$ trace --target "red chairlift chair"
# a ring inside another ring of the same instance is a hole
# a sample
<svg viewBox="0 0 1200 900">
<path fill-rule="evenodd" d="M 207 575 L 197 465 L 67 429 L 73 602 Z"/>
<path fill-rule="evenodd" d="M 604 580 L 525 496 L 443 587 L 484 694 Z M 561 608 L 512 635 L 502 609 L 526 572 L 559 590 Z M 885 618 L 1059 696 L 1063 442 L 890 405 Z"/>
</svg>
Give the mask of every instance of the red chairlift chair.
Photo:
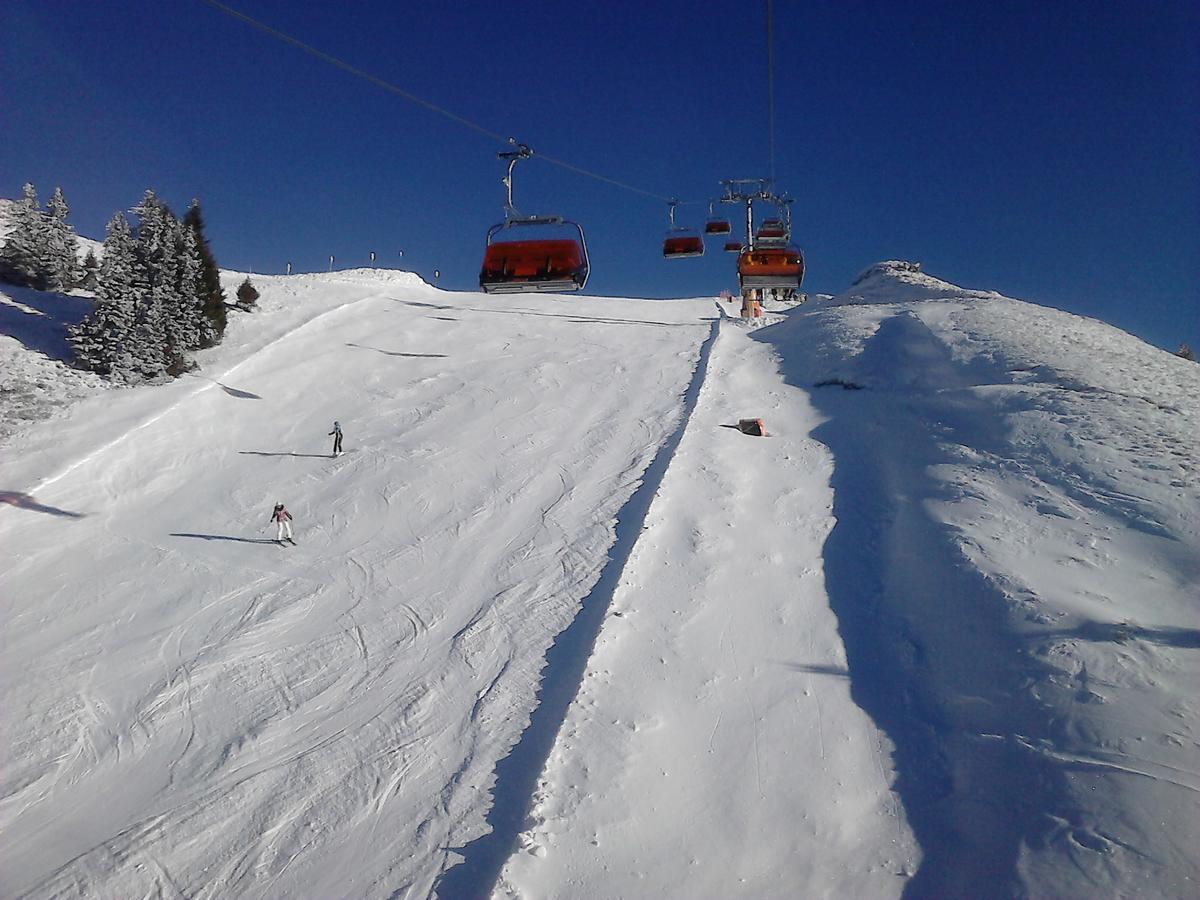
<svg viewBox="0 0 1200 900">
<path fill-rule="evenodd" d="M 509 160 L 508 171 L 502 182 L 506 187 L 505 220 L 492 226 L 487 233 L 485 252 L 479 278 L 480 288 L 487 293 L 548 292 L 565 292 L 584 289 L 590 270 L 590 265 L 583 228 L 576 223 L 558 216 L 523 216 L 513 207 L 512 188 L 513 171 L 517 161 L 531 157 L 534 153 L 529 147 L 509 139 L 518 149 L 497 154 L 499 158 Z M 515 239 L 496 240 L 516 233 L 511 229 L 532 229 L 533 236 Z M 573 230 L 575 235 L 562 236 Z"/>
<path fill-rule="evenodd" d="M 709 209 L 709 217 L 706 221 L 704 228 L 705 235 L 725 235 L 731 233 L 731 224 L 729 220 L 715 215 L 713 209 L 714 204 L 710 202 Z"/>
<path fill-rule="evenodd" d="M 579 224 L 556 217 L 531 217 L 511 220 L 493 226 L 488 233 L 484 259 L 480 274 L 480 287 L 487 293 L 550 292 L 558 293 L 582 290 L 586 284 L 590 268 L 584 233 Z M 508 229 L 541 226 L 567 226 L 576 229 L 577 239 L 538 237 L 516 240 L 494 240 L 500 233 Z"/>
<path fill-rule="evenodd" d="M 762 243 L 774 246 L 780 246 L 785 245 L 788 239 L 788 229 L 780 219 L 767 219 L 762 222 L 755 235 L 756 243 Z"/>
<path fill-rule="evenodd" d="M 704 246 L 702 238 L 698 235 L 690 232 L 686 229 L 679 229 L 680 233 L 669 233 L 663 242 L 663 258 L 681 258 L 703 256 Z"/>
<path fill-rule="evenodd" d="M 744 289 L 753 288 L 798 291 L 802 283 L 804 274 L 804 260 L 802 252 L 797 247 L 789 246 L 782 248 L 764 248 L 760 247 L 744 250 L 739 257 L 737 267 L 740 286 Z"/>
<path fill-rule="evenodd" d="M 701 235 L 694 230 L 676 224 L 674 218 L 675 207 L 679 204 L 679 200 L 670 200 L 669 205 L 669 216 L 670 228 L 664 240 L 662 252 L 664 258 L 671 259 L 703 256 L 704 251 L 704 244 Z"/>
</svg>

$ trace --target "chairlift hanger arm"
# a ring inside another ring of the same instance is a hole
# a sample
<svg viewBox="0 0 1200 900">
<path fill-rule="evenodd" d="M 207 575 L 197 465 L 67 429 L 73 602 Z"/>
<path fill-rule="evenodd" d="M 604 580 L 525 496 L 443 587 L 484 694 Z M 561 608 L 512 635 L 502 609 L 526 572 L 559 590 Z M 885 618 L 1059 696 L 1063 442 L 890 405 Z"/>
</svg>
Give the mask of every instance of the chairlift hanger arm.
<svg viewBox="0 0 1200 900">
<path fill-rule="evenodd" d="M 505 219 L 519 219 L 523 218 L 521 214 L 515 207 L 513 201 L 513 174 L 516 163 L 520 160 L 531 158 L 535 152 L 526 144 L 518 142 L 515 138 L 510 137 L 507 141 L 517 149 L 506 151 L 497 152 L 497 158 L 508 160 L 507 174 L 500 180 L 506 187 Z"/>
</svg>

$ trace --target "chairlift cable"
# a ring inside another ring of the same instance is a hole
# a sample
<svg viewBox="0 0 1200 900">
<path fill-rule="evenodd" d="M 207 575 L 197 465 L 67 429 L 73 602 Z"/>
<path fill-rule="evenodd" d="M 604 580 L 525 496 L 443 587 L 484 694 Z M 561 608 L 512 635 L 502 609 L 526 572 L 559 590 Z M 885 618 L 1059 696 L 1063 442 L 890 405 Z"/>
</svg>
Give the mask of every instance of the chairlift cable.
<svg viewBox="0 0 1200 900">
<path fill-rule="evenodd" d="M 772 188 L 775 183 L 776 170 L 775 155 L 775 118 L 774 73 L 773 28 L 773 0 L 766 0 L 766 33 L 767 47 L 768 93 L 769 172 Z"/>
<path fill-rule="evenodd" d="M 199 0 L 207 5 L 246 24 L 268 35 L 293 46 L 317 58 L 465 127 L 505 144 L 513 143 L 511 138 L 435 104 L 338 58 L 333 56 L 230 7 L 218 0 Z M 536 156 L 548 163 L 572 172 L 640 195 L 667 202 L 670 198 L 577 166 L 560 159 L 538 152 Z M 690 204 L 703 201 L 686 201 Z"/>
<path fill-rule="evenodd" d="M 419 97 L 399 87 L 318 49 L 230 7 L 216 0 L 202 0 L 200 1 L 269 35 L 294 46 L 313 56 L 430 110 L 446 117 L 459 124 L 502 142 L 507 142 L 507 137 Z"/>
</svg>

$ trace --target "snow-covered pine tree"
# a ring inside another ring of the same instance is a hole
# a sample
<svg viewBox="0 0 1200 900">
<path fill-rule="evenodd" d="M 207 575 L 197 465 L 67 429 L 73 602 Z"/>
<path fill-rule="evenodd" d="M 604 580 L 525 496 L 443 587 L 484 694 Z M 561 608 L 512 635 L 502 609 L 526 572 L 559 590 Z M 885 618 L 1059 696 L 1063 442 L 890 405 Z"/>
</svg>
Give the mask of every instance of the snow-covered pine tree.
<svg viewBox="0 0 1200 900">
<path fill-rule="evenodd" d="M 202 265 L 193 230 L 179 221 L 174 222 L 177 262 L 176 272 L 177 276 L 176 291 L 178 298 L 178 319 L 177 328 L 180 345 L 186 352 L 201 349 L 204 330 Z"/>
<path fill-rule="evenodd" d="M 31 183 L 25 183 L 23 200 L 14 207 L 11 230 L 7 236 L 4 247 L 0 249 L 0 280 L 41 290 L 45 290 L 49 282 L 46 255 L 48 231 L 45 217 L 40 211 L 35 188 Z"/>
<path fill-rule="evenodd" d="M 123 214 L 117 213 L 108 224 L 103 249 L 103 258 L 97 278 L 95 310 L 85 319 L 69 331 L 69 339 L 75 349 L 76 361 L 79 366 L 118 381 L 136 380 L 137 374 L 133 349 L 138 296 L 146 290 L 133 234 Z"/>
<path fill-rule="evenodd" d="M 93 250 L 89 249 L 81 267 L 82 271 L 81 286 L 85 289 L 93 292 L 97 289 L 99 264 Z"/>
<path fill-rule="evenodd" d="M 194 199 L 183 220 L 194 233 L 202 265 L 203 301 L 204 320 L 202 338 L 202 347 L 213 346 L 220 341 L 226 326 L 226 315 L 225 296 L 220 284 L 219 271 L 204 233 L 204 224 L 198 199 Z"/>
<path fill-rule="evenodd" d="M 137 357 L 139 371 L 148 379 L 181 372 L 183 352 L 176 327 L 180 305 L 177 290 L 177 260 L 170 212 L 151 190 L 147 190 L 142 200 L 133 211 L 138 217 L 137 245 L 148 287 L 140 299 L 137 318 Z"/>
<path fill-rule="evenodd" d="M 48 214 L 44 219 L 46 237 L 45 260 L 48 286 L 55 290 L 67 290 L 78 285 L 83 276 L 78 262 L 78 241 L 73 229 L 66 221 L 69 210 L 60 187 L 56 187 L 46 206 Z"/>
<path fill-rule="evenodd" d="M 236 291 L 237 301 L 237 306 L 244 311 L 251 311 L 253 310 L 260 295 L 250 280 L 248 275 Z"/>
</svg>

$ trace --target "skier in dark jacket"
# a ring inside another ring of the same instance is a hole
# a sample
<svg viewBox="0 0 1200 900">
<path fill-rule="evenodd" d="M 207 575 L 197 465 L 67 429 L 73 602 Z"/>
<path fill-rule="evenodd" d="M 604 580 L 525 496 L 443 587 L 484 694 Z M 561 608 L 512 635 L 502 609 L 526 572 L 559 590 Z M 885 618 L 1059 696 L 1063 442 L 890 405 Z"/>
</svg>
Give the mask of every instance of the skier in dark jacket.
<svg viewBox="0 0 1200 900">
<path fill-rule="evenodd" d="M 342 454 L 342 432 L 339 424 L 336 420 L 333 424 L 333 430 L 328 434 L 334 437 L 333 453 L 331 455 L 335 457 Z"/>
</svg>

